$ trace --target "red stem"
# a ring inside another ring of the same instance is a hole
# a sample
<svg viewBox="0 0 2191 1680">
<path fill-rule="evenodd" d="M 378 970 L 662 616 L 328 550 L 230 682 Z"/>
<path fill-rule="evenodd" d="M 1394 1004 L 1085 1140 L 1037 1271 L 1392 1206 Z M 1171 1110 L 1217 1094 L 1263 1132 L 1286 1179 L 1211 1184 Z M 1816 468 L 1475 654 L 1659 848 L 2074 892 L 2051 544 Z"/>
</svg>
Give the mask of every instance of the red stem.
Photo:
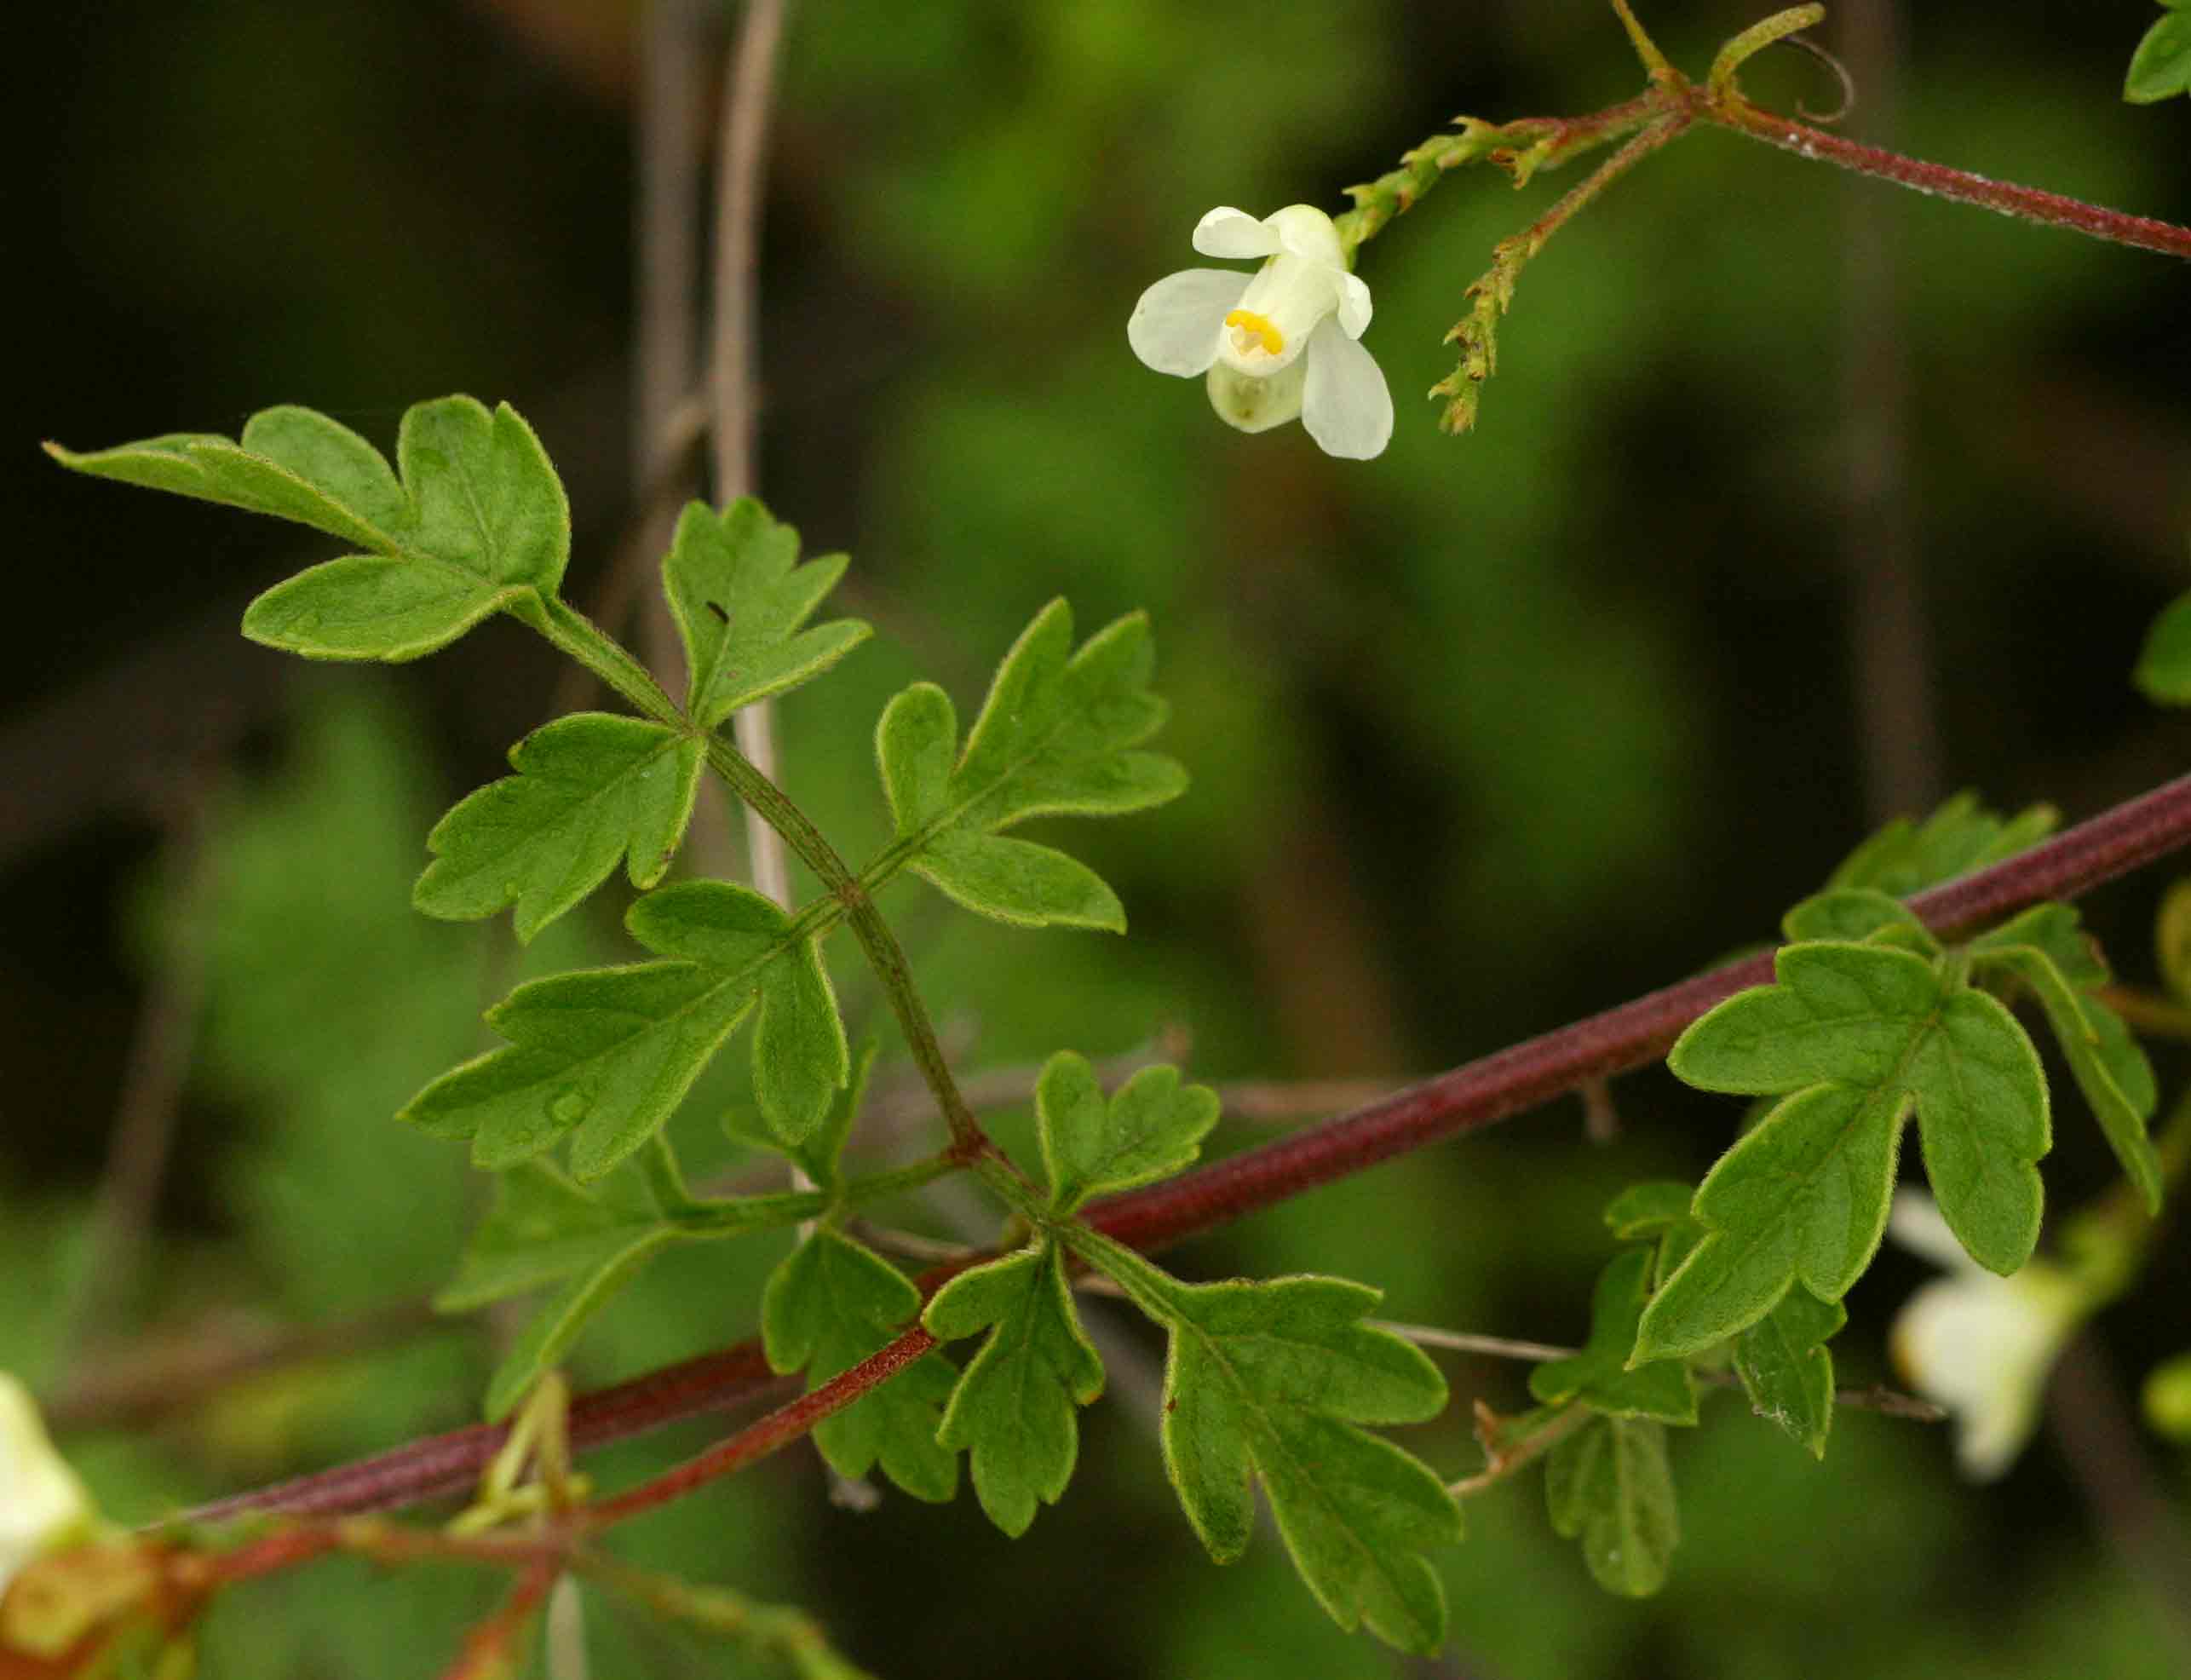
<svg viewBox="0 0 2191 1680">
<path fill-rule="evenodd" d="M 1109 1236 L 1146 1250 L 1157 1247 L 1422 1146 L 1516 1113 L 1587 1082 L 1655 1060 L 1688 1022 L 1734 992 L 1770 978 L 1771 956 L 1766 953 L 1713 970 L 1481 1060 L 1339 1118 L 1148 1188 L 1093 1204 L 1085 1217 Z M 2010 860 L 1912 897 L 1909 905 L 1936 933 L 1950 938 L 2039 901 L 2075 896 L 2191 842 L 2191 776 L 2185 776 L 2111 809 Z M 221 1501 L 188 1514 L 204 1522 L 250 1510 L 326 1513 L 392 1508 L 463 1487 L 495 1452 L 505 1433 L 500 1426 L 479 1426 L 396 1449 L 379 1457 Z M 758 1346 L 748 1342 L 580 1399 L 572 1407 L 572 1444 L 586 1447 L 743 1400 L 769 1380 Z M 780 1447 L 935 1346 L 917 1326 L 865 1361 L 661 1478 L 590 1509 L 589 1518 L 609 1521 L 662 1503 Z"/>
<path fill-rule="evenodd" d="M 917 1324 L 862 1361 L 722 1441 L 652 1480 L 589 1507 L 580 1519 L 584 1528 L 605 1527 L 670 1502 L 709 1481 L 737 1470 L 804 1435 L 823 1419 L 886 1380 L 939 1345 L 934 1338 Z"/>
<path fill-rule="evenodd" d="M 1958 202 L 1973 204 L 2029 222 L 2069 229 L 2097 239 L 2183 258 L 2191 258 L 2191 228 L 2097 206 L 2053 193 L 2005 182 L 1858 142 L 1740 102 L 1727 105 L 1699 101 L 1699 112 L 1714 123 L 1813 159 L 1823 159 L 1857 172 Z"/>
</svg>

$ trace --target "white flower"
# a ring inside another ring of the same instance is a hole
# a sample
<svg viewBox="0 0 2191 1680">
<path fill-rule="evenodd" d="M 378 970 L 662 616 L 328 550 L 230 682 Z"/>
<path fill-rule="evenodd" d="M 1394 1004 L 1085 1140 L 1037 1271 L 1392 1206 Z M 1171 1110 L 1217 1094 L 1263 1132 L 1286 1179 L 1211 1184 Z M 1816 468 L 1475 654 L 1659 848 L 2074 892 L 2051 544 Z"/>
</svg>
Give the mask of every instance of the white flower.
<svg viewBox="0 0 2191 1680">
<path fill-rule="evenodd" d="M 14 1575 L 43 1553 L 89 1532 L 95 1520 L 90 1500 L 81 1482 L 51 1444 L 30 1395 L 14 1378 L 0 1371 L 0 1595 L 3 1595 Z"/>
<path fill-rule="evenodd" d="M 1143 292 L 1128 323 L 1129 341 L 1142 362 L 1160 372 L 1186 377 L 1206 373 L 1209 395 L 1220 418 L 1244 431 L 1261 431 L 1298 417 L 1320 448 L 1335 456 L 1366 460 L 1382 452 L 1391 434 L 1394 414 L 1389 388 L 1375 360 L 1357 342 L 1372 317 L 1368 287 L 1347 269 L 1333 221 L 1314 206 L 1295 204 L 1260 222 L 1230 206 L 1212 210 L 1196 225 L 1192 243 L 1205 256 L 1265 259 L 1256 273 L 1196 268 L 1170 275 Z"/>
<path fill-rule="evenodd" d="M 1890 1331 L 1890 1351 L 1905 1379 L 1921 1394 L 1946 1408 L 1956 1419 L 1958 1462 L 1971 1480 L 1992 1480 L 2006 1470 L 2036 1429 L 2048 1378 L 2056 1359 L 2096 1304 L 2089 1287 L 2058 1267 L 2035 1259 L 2007 1278 L 1986 1270 L 1970 1258 L 1929 1197 L 1904 1190 L 1895 1197 L 1888 1229 L 1901 1246 L 1943 1266 L 1950 1274 L 1924 1285 L 1904 1304 Z"/>
</svg>

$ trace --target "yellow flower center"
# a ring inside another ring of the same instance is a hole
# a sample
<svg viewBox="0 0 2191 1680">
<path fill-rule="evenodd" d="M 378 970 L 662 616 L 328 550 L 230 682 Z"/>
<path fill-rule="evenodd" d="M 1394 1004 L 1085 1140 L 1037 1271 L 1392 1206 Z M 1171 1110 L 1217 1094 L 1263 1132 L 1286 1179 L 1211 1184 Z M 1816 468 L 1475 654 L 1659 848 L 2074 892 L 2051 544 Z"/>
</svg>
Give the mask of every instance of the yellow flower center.
<svg viewBox="0 0 2191 1680">
<path fill-rule="evenodd" d="M 1234 348 L 1240 354 L 1249 354 L 1259 347 L 1264 353 L 1275 356 L 1281 353 L 1285 344 L 1284 335 L 1265 317 L 1254 312 L 1236 308 L 1225 316 L 1224 325 L 1233 330 Z"/>
</svg>

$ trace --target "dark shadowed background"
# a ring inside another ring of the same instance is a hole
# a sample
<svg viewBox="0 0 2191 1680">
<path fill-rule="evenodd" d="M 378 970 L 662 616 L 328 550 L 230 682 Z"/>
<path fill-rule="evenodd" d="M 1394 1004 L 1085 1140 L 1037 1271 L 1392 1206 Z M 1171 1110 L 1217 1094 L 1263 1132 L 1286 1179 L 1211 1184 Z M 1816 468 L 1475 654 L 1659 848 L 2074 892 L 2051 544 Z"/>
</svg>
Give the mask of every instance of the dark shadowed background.
<svg viewBox="0 0 2191 1680">
<path fill-rule="evenodd" d="M 928 675 L 969 706 L 1017 628 L 1059 593 L 1088 626 L 1147 607 L 1192 792 L 1153 815 L 1056 830 L 1120 890 L 1131 934 L 1024 934 L 974 921 L 910 885 L 887 903 L 969 1067 L 1129 1051 L 1176 1026 L 1201 1078 L 1399 1081 L 1561 1023 L 1757 941 L 1878 821 L 1961 788 L 2083 816 L 2182 768 L 2191 721 L 2150 708 L 2127 682 L 2145 624 L 2191 578 L 2191 274 L 2180 264 L 1895 192 L 1713 131 L 1670 147 L 1561 233 L 1523 277 L 1475 435 L 1442 437 L 1425 402 L 1469 279 L 1573 177 L 1453 176 L 1362 253 L 1399 429 L 1374 463 L 1327 460 L 1297 428 L 1245 438 L 1127 352 L 1124 319 L 1212 204 L 1327 206 L 1450 118 L 1576 113 L 1630 95 L 1639 73 L 1602 0 L 1238 6 L 1159 0 L 809 0 L 785 37 L 760 278 L 762 489 L 814 551 L 851 550 L 850 602 L 877 638 L 783 711 L 787 785 L 854 859 L 883 837 L 871 730 L 888 694 Z M 242 604 L 331 545 L 273 523 L 62 475 L 35 447 L 239 427 L 261 406 L 309 403 L 387 446 L 408 402 L 462 390 L 532 418 L 568 483 L 577 526 L 570 593 L 588 601 L 630 523 L 637 8 L 590 0 L 346 5 L 323 0 L 112 1 L 19 14 L 4 503 L 15 524 L 0 751 L 0 1361 L 78 1412 L 63 1441 L 116 1514 L 132 1520 L 470 1418 L 501 1324 L 425 1328 L 411 1308 L 448 1274 L 484 1182 L 388 1116 L 421 1083 L 483 1044 L 476 1013 L 517 974 L 506 929 L 428 923 L 407 907 L 428 826 L 554 705 L 554 656 L 507 623 L 400 671 L 302 667 L 236 636 Z M 1998 1486 L 1958 1483 L 1947 1431 L 1844 1412 L 1824 1468 L 1725 1398 L 1675 1447 L 1685 1532 L 1668 1591 L 1640 1605 L 1604 1597 L 1546 1524 L 1533 1475 L 1471 1504 L 1469 1541 L 1445 1561 L 1456 1636 L 1449 1660 L 1410 1666 L 1328 1625 L 1268 1535 L 1233 1569 L 1207 1564 L 1165 1490 L 1153 1437 L 1153 1341 L 1113 1317 L 1112 1396 L 1087 1416 L 1080 1480 L 1015 1544 L 973 1504 L 840 1510 L 804 1446 L 634 1528 L 636 1552 L 813 1609 L 880 1676 L 1687 1676 L 2178 1674 L 2185 1660 L 2080 1474 L 2045 1435 Z M 1618 1085 L 1619 1139 L 1592 1146 L 1573 1102 L 1323 1191 L 1178 1251 L 1192 1275 L 1325 1268 L 1382 1286 L 1393 1317 L 1556 1342 L 1580 1337 L 1606 1195 L 1630 1177 L 1701 1171 L 1740 1116 L 1654 1073 Z M 1855 136 L 2176 222 L 2191 221 L 2191 104 L 2131 109 L 2117 95 L 2148 4 L 1857 1 L 1821 32 L 1858 71 Z M 492 1583 L 329 1566 L 240 1595 L 212 1625 L 206 1673 L 382 1677 L 432 1671 Z M 598 1384 L 750 1333 L 773 1240 L 671 1253 L 579 1345 L 573 1378 Z M 331 1326 L 317 1356 L 124 1413 L 113 1386 L 152 1361 Z M 2102 1319 L 2101 1361 L 2120 1393 L 2188 1339 L 2180 1232 L 2144 1293 Z M 173 1148 L 120 1245 L 88 1236 L 127 1090 Z M 759 1674 L 603 1603 L 590 1614 L 597 1673 Z M 1453 1360 L 1454 1408 L 1409 1441 L 1451 1476 L 1475 1468 L 1464 1402 L 1523 1403 L 1520 1367 Z M 1923 1269 L 1891 1252 L 1856 1292 L 1837 1355 L 1850 1381 L 1885 1378 L 1884 1326 Z M 2125 978 L 2148 982 L 2160 868 L 2088 906 Z M 1696 71 L 1754 12 L 1729 0 L 1643 6 L 1676 60 Z M 2109 1182 L 2096 1132 L 2066 1096 L 2048 1188 L 2060 1207 Z M 2097 1469 L 2182 1504 L 2184 1457 L 2131 1435 Z M 623 953 L 612 889 L 526 970 Z M 1833 103 L 1825 70 L 1779 51 L 1745 78 L 1761 101 Z M 699 1424 L 595 1461 L 612 1486 L 710 1438 Z M 676 1123 L 695 1164 L 727 1161 L 710 1089 Z M 846 946 L 836 969 L 851 1012 L 897 1044 Z"/>
</svg>

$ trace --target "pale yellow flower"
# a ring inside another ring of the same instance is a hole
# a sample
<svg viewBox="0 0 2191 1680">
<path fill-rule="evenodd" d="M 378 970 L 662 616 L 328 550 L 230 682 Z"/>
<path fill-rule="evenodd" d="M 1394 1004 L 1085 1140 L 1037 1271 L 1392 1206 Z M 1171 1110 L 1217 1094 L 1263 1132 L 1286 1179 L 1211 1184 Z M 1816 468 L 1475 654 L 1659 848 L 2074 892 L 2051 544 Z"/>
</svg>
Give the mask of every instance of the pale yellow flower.
<svg viewBox="0 0 2191 1680">
<path fill-rule="evenodd" d="M 1392 433 L 1393 406 L 1383 372 L 1359 340 L 1372 316 L 1368 287 L 1349 270 L 1331 217 L 1312 206 L 1295 204 L 1259 221 L 1228 205 L 1209 211 L 1193 230 L 1193 248 L 1206 256 L 1264 259 L 1256 273 L 1202 268 L 1183 270 L 1154 284 L 1142 295 L 1128 324 L 1130 343 L 1141 361 L 1156 371 L 1180 377 L 1205 376 L 1211 402 L 1221 418 L 1241 430 L 1257 432 L 1298 417 L 1320 446 L 1333 456 L 1367 459 L 1383 452 Z"/>
</svg>

